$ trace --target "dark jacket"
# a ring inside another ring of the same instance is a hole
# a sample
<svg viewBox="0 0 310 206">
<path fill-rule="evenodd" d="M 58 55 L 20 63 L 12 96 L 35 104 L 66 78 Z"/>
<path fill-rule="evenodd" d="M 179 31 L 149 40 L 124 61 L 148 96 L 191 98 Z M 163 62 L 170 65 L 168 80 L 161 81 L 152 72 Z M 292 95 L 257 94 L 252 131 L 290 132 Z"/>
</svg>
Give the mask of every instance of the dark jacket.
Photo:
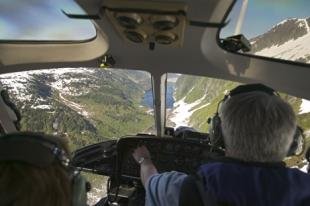
<svg viewBox="0 0 310 206">
<path fill-rule="evenodd" d="M 194 201 L 200 198 L 195 195 L 191 195 L 190 192 L 202 194 L 200 197 L 201 202 L 205 201 L 205 205 L 214 206 L 212 205 L 239 206 L 310 206 L 310 175 L 307 174 L 297 169 L 286 168 L 283 163 L 248 163 L 230 160 L 232 161 L 217 162 L 209 163 L 201 166 L 198 173 L 199 179 L 191 177 L 187 178 L 184 182 L 181 190 L 180 205 L 186 205 L 190 203 L 192 206 Z M 192 188 L 194 178 L 197 184 L 195 184 L 196 188 Z M 186 197 L 184 200 L 184 195 L 186 192 Z M 193 204 L 198 205 L 198 203 Z"/>
</svg>

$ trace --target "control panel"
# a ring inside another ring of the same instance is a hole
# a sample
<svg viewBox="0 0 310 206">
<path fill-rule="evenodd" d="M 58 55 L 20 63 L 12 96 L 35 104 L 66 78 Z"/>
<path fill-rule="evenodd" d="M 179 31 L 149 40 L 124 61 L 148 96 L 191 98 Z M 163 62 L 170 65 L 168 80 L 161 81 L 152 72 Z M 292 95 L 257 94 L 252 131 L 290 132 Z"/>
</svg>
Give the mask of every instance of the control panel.
<svg viewBox="0 0 310 206">
<path fill-rule="evenodd" d="M 117 172 L 121 177 L 138 178 L 140 177 L 140 169 L 139 165 L 135 162 L 132 156 L 134 149 L 141 145 L 145 145 L 150 152 L 152 160 L 158 171 L 158 172 L 173 171 L 178 171 L 183 172 L 188 174 L 192 174 L 196 172 L 199 166 L 212 160 L 217 156 L 221 156 L 224 154 L 220 151 L 216 151 L 208 144 L 202 144 L 198 142 L 190 141 L 185 139 L 169 138 L 165 138 L 136 136 L 134 137 L 128 137 L 120 139 L 117 144 Z"/>
</svg>

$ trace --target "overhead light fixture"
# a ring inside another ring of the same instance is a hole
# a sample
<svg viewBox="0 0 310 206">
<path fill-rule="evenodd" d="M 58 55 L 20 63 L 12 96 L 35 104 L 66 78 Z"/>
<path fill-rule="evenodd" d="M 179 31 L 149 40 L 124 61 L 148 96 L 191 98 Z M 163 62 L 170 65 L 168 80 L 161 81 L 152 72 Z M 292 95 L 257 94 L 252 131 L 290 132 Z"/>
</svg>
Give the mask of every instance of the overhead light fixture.
<svg viewBox="0 0 310 206">
<path fill-rule="evenodd" d="M 157 30 L 163 31 L 170 30 L 174 28 L 178 25 L 178 18 L 177 20 L 176 16 L 168 15 L 156 15 L 151 17 L 151 21 L 153 25 L 153 27 Z"/>
<path fill-rule="evenodd" d="M 160 32 L 155 35 L 155 42 L 160 44 L 169 45 L 175 42 L 178 38 L 176 34 L 169 32 Z"/>
<path fill-rule="evenodd" d="M 139 43 L 143 43 L 147 38 L 147 34 L 141 31 L 135 30 L 125 30 L 124 33 L 128 40 L 132 41 L 130 42 Z"/>
<path fill-rule="evenodd" d="M 134 29 L 136 28 L 143 23 L 143 19 L 142 18 L 139 14 L 135 13 L 117 13 L 115 18 L 116 18 L 119 24 L 120 25 L 125 28 L 130 29 Z"/>
<path fill-rule="evenodd" d="M 104 0 L 103 11 L 104 13 L 114 26 L 115 30 L 119 33 L 121 38 L 130 43 L 138 43 L 147 46 L 151 50 L 155 49 L 155 44 L 161 44 L 161 46 L 165 46 L 173 48 L 179 48 L 183 46 L 186 24 L 187 26 L 187 14 L 188 6 L 185 2 L 163 1 L 159 1 L 121 0 Z"/>
</svg>

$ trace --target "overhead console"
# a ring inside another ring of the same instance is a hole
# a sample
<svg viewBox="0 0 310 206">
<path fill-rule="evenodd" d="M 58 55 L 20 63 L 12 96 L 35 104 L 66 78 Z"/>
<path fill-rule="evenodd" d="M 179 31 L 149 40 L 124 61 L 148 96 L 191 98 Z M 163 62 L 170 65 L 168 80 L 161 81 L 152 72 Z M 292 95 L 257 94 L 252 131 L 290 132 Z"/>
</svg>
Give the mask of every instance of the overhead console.
<svg viewBox="0 0 310 206">
<path fill-rule="evenodd" d="M 174 47 L 182 47 L 184 38 L 184 33 L 187 22 L 186 18 L 187 4 L 180 2 L 168 2 L 146 1 L 134 0 L 130 1 L 114 0 L 106 0 L 104 3 L 104 11 L 118 33 L 125 41 L 133 43 L 152 44 L 159 43 L 157 44 L 168 45 Z"/>
</svg>

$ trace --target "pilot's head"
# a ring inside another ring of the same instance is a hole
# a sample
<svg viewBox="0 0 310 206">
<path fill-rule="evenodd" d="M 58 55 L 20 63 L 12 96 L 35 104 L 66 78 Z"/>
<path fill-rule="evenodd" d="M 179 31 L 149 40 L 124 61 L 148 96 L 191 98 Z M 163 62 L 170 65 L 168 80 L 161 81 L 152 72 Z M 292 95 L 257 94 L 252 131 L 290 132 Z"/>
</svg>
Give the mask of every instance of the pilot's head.
<svg viewBox="0 0 310 206">
<path fill-rule="evenodd" d="M 221 119 L 221 125 L 226 151 L 226 155 L 232 157 L 246 161 L 269 162 L 282 161 L 286 156 L 291 145 L 296 127 L 296 118 L 293 110 L 290 105 L 278 96 L 259 91 L 252 91 L 234 95 L 234 96 L 225 100 L 220 107 L 219 115 Z"/>
<path fill-rule="evenodd" d="M 65 206 L 72 205 L 71 194 L 71 179 L 69 169 L 64 165 L 69 152 L 67 143 L 63 138 L 52 136 L 41 135 L 29 133 L 17 133 L 13 134 L 10 134 L 0 137 L 0 205 L 9 206 L 37 206 L 41 205 L 48 206 Z"/>
</svg>

